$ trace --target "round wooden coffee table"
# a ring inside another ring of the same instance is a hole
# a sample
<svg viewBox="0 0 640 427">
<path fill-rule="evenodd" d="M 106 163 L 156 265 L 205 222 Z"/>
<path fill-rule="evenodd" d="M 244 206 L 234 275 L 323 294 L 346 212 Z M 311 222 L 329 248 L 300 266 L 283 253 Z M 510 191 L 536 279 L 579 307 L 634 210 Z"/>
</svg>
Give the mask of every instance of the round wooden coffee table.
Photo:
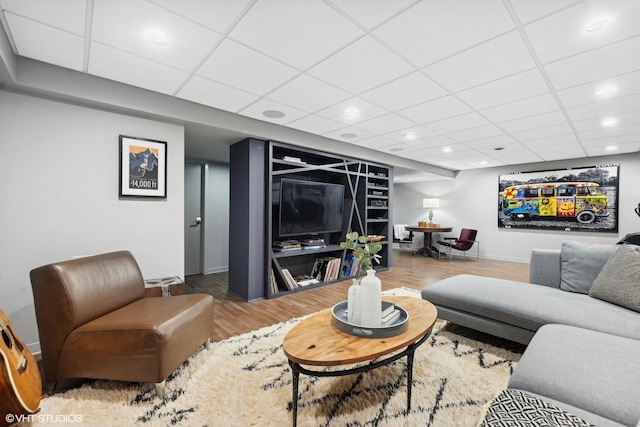
<svg viewBox="0 0 640 427">
<path fill-rule="evenodd" d="M 408 297 L 383 297 L 383 299 L 403 308 L 409 314 L 408 329 L 400 335 L 386 338 L 364 338 L 342 332 L 332 326 L 332 315 L 330 307 L 307 318 L 292 328 L 284 338 L 283 348 L 292 369 L 293 379 L 293 426 L 297 424 L 298 387 L 300 374 L 323 377 L 349 375 L 368 371 L 387 364 L 406 356 L 408 367 L 407 392 L 407 409 L 410 411 L 413 361 L 415 350 L 428 338 L 437 318 L 437 309 L 433 304 L 420 298 Z M 354 364 L 379 358 L 404 348 L 404 350 L 389 357 L 366 365 L 333 371 L 317 371 L 305 368 L 300 365 L 323 366 L 333 366 Z"/>
</svg>

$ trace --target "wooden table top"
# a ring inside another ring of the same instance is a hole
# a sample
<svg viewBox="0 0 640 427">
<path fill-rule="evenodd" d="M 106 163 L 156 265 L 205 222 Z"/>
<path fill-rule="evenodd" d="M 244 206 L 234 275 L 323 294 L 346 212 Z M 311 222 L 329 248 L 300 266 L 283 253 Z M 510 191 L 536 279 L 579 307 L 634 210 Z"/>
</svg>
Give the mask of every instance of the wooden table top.
<svg viewBox="0 0 640 427">
<path fill-rule="evenodd" d="M 364 338 L 348 334 L 338 330 L 332 324 L 332 308 L 328 308 L 309 317 L 292 328 L 285 337 L 283 343 L 283 349 L 289 360 L 303 365 L 330 366 L 352 364 L 377 358 L 406 347 L 430 332 L 437 319 L 437 309 L 433 304 L 421 298 L 409 297 L 383 297 L 383 301 L 389 301 L 403 308 L 409 314 L 408 329 L 403 333 L 394 337 L 382 338 Z"/>
<path fill-rule="evenodd" d="M 452 231 L 453 227 L 429 227 L 409 226 L 405 226 L 405 229 L 409 231 L 420 232 L 448 232 Z"/>
</svg>

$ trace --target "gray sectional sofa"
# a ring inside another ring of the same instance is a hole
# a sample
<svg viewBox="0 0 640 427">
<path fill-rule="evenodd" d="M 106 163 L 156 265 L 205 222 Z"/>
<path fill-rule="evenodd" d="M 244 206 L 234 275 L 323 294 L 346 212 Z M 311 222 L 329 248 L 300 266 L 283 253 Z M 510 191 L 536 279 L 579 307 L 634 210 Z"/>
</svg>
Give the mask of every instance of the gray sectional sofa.
<svg viewBox="0 0 640 427">
<path fill-rule="evenodd" d="M 529 283 L 520 282 L 470 275 L 458 275 L 427 286 L 422 290 L 422 297 L 437 306 L 439 317 L 454 323 L 524 344 L 528 346 L 505 391 L 491 404 L 484 426 L 521 425 L 508 423 L 500 408 L 509 408 L 506 417 L 530 415 L 552 417 L 553 410 L 569 425 L 624 426 L 640 427 L 640 247 L 635 245 L 607 245 L 568 241 L 558 250 L 534 250 L 531 255 Z M 563 416 L 575 418 L 575 423 L 565 420 Z M 522 413 L 512 408 L 522 408 Z"/>
</svg>

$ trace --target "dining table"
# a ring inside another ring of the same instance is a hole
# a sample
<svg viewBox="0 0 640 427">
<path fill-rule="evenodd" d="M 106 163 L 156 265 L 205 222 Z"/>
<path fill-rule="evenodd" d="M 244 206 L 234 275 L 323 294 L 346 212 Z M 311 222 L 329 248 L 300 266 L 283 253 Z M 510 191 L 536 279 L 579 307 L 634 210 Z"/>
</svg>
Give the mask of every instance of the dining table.
<svg viewBox="0 0 640 427">
<path fill-rule="evenodd" d="M 424 246 L 420 251 L 423 255 L 432 257 L 434 254 L 432 247 L 432 234 L 439 232 L 451 232 L 453 228 L 452 227 L 434 226 L 406 226 L 405 228 L 407 231 L 424 233 Z"/>
</svg>

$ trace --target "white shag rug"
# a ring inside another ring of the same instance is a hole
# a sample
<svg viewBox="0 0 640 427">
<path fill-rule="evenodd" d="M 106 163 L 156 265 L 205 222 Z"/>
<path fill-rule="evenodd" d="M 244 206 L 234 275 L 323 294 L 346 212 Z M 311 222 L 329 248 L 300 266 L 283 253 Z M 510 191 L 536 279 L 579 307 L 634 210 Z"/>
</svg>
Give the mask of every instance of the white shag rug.
<svg viewBox="0 0 640 427">
<path fill-rule="evenodd" d="M 167 380 L 164 400 L 159 400 L 151 384 L 98 381 L 42 399 L 41 412 L 22 425 L 51 425 L 52 420 L 58 425 L 111 426 L 289 426 L 292 422 L 292 375 L 281 345 L 285 334 L 303 318 L 298 318 L 212 344 L 208 349 L 203 347 Z M 298 426 L 397 426 L 472 427 L 477 425 L 485 404 L 505 388 L 511 373 L 520 357 L 520 352 L 487 344 L 458 334 L 446 322 L 438 321 L 431 336 L 415 353 L 411 412 L 406 413 L 406 357 L 389 365 L 358 375 L 320 378 L 300 375 L 298 418 Z M 387 291 L 384 295 L 407 295 L 420 297 L 419 291 L 404 288 Z"/>
</svg>

